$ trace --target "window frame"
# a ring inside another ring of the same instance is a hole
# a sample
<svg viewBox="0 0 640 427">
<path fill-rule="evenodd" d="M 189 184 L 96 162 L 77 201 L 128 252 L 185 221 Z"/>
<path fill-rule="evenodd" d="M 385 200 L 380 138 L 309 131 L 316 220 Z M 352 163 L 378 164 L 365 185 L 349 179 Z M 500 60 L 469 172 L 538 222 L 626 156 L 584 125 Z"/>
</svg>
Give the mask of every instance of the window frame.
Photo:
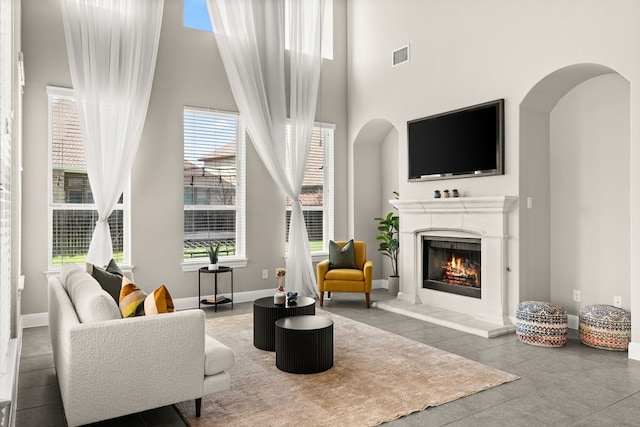
<svg viewBox="0 0 640 427">
<path fill-rule="evenodd" d="M 314 122 L 313 129 L 320 129 L 325 133 L 324 138 L 324 148 L 323 201 L 322 210 L 317 206 L 303 206 L 303 212 L 323 210 L 323 248 L 319 251 L 311 251 L 312 262 L 321 261 L 327 257 L 329 252 L 329 241 L 334 239 L 335 214 L 334 209 L 335 190 L 334 161 L 334 145 L 336 124 L 320 122 Z M 288 247 L 288 233 L 286 225 L 287 218 L 287 212 L 291 212 L 291 206 L 285 204 L 285 244 L 287 249 Z M 327 138 L 326 132 L 330 132 L 330 137 Z M 288 254 L 288 250 L 286 249 L 285 258 Z"/>
<path fill-rule="evenodd" d="M 184 119 L 187 112 L 234 117 L 237 121 L 236 160 L 236 191 L 235 195 L 236 241 L 235 256 L 219 256 L 219 263 L 235 268 L 246 267 L 248 262 L 246 254 L 246 225 L 247 221 L 246 198 L 246 153 L 247 135 L 245 123 L 240 113 L 215 109 L 190 106 L 184 106 L 182 115 L 183 133 L 182 137 L 183 149 L 183 156 L 182 160 L 184 163 Z M 208 265 L 209 261 L 207 257 L 189 258 L 183 258 L 181 264 L 183 272 L 196 271 L 200 268 Z M 183 187 L 183 219 L 182 223 L 183 245 L 184 250 L 184 213 L 188 210 L 215 210 L 217 205 L 200 205 L 196 204 L 188 205 L 184 203 L 184 185 Z"/>
<path fill-rule="evenodd" d="M 60 271 L 64 261 L 59 265 L 53 265 L 53 217 L 55 211 L 68 210 L 84 210 L 97 212 L 95 201 L 92 203 L 54 203 L 53 198 L 53 123 L 52 105 L 51 102 L 53 97 L 64 98 L 75 101 L 75 98 L 73 89 L 53 86 L 47 86 L 47 103 L 48 123 L 47 127 L 48 139 L 47 176 L 47 231 L 48 235 L 47 240 L 47 263 L 48 273 L 55 273 Z M 123 259 L 117 263 L 123 271 L 132 271 L 131 254 L 131 207 L 130 198 L 131 182 L 130 177 L 123 190 L 122 203 L 117 204 L 113 210 L 122 210 Z"/>
</svg>

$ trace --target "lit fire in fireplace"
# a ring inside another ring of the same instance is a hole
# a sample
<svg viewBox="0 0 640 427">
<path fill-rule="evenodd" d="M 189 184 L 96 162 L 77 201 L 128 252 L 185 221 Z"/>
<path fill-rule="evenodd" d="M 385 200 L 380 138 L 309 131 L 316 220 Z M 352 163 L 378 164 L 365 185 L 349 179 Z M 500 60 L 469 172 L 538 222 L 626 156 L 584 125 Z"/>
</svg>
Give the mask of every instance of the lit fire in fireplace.
<svg viewBox="0 0 640 427">
<path fill-rule="evenodd" d="M 443 265 L 444 275 L 442 281 L 451 284 L 465 286 L 480 287 L 480 276 L 479 265 L 468 260 L 468 259 L 465 260 L 452 254 L 451 260 L 446 262 L 444 266 Z"/>
</svg>

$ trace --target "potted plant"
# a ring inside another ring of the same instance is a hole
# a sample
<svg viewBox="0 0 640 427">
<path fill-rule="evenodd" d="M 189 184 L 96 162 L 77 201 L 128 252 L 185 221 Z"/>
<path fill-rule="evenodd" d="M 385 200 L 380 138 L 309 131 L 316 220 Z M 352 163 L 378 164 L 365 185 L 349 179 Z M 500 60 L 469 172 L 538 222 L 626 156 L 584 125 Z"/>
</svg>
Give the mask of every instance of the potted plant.
<svg viewBox="0 0 640 427">
<path fill-rule="evenodd" d="M 209 270 L 218 270 L 218 258 L 219 244 L 214 245 L 212 242 L 210 242 L 207 251 L 209 257 L 210 263 L 208 267 Z"/>
<path fill-rule="evenodd" d="M 399 218 L 395 213 L 391 212 L 384 217 L 376 217 L 375 220 L 379 223 L 378 228 L 379 234 L 375 239 L 380 241 L 378 251 L 391 260 L 392 273 L 389 277 L 389 295 L 396 296 L 399 290 L 398 262 L 399 244 L 399 238 L 398 234 L 399 228 Z M 398 193 L 394 192 L 396 199 L 398 198 Z"/>
</svg>

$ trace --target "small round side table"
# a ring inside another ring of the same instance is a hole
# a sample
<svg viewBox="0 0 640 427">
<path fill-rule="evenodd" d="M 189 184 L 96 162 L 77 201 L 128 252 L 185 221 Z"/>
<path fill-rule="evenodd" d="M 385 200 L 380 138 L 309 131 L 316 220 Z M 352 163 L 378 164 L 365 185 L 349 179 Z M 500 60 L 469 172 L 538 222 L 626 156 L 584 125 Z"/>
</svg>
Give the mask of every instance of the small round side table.
<svg viewBox="0 0 640 427">
<path fill-rule="evenodd" d="M 217 312 L 218 305 L 231 303 L 231 309 L 233 309 L 233 268 L 226 266 L 219 266 L 218 270 L 209 270 L 208 267 L 203 267 L 199 269 L 198 278 L 198 309 L 203 305 L 214 305 L 214 311 Z M 214 274 L 214 302 L 206 301 L 208 300 L 201 297 L 201 278 L 202 274 Z M 231 298 L 224 297 L 218 301 L 218 275 L 224 273 L 231 273 L 231 282 L 230 284 Z"/>
</svg>

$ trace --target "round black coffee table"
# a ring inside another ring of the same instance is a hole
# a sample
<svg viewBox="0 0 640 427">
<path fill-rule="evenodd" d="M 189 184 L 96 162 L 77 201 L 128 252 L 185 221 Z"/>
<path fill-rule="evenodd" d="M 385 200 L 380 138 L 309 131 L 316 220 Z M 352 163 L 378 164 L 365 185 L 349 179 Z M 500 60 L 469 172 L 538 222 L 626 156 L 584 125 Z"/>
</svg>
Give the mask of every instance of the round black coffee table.
<svg viewBox="0 0 640 427">
<path fill-rule="evenodd" d="M 303 315 L 315 315 L 315 299 L 308 297 L 298 297 L 296 305 L 281 304 L 275 305 L 272 297 L 266 297 L 255 300 L 253 305 L 254 313 L 254 346 L 262 350 L 275 351 L 275 321 L 285 317 Z"/>
<path fill-rule="evenodd" d="M 321 316 L 302 315 L 302 316 L 289 317 L 280 319 L 275 322 L 275 337 L 276 367 L 282 371 L 299 374 L 308 374 L 326 371 L 333 366 L 333 321 L 327 317 Z"/>
</svg>

